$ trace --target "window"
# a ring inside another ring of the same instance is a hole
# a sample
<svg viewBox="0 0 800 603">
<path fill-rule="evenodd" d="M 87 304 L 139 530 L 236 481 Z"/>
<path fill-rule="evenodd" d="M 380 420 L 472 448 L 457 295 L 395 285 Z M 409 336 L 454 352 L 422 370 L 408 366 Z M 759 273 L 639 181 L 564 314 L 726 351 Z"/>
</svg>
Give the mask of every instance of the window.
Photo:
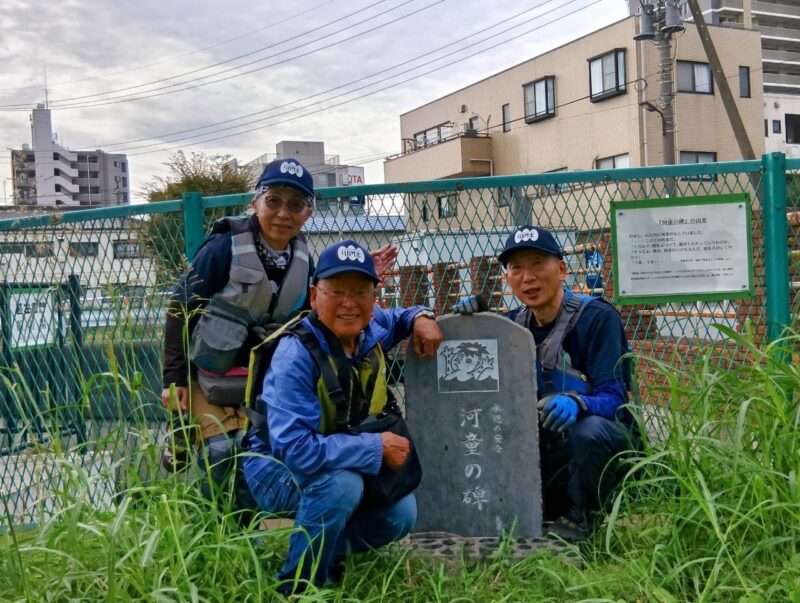
<svg viewBox="0 0 800 603">
<path fill-rule="evenodd" d="M 772 120 L 772 132 L 775 134 L 781 134 L 782 130 L 782 127 L 781 120 Z"/>
<path fill-rule="evenodd" d="M 79 194 L 89 194 L 89 187 L 87 186 L 80 186 L 79 189 Z"/>
<path fill-rule="evenodd" d="M 437 197 L 438 218 L 448 218 L 455 217 L 457 213 L 457 204 L 456 202 L 457 198 L 455 193 L 451 193 L 446 195 Z"/>
<path fill-rule="evenodd" d="M 127 192 L 123 192 L 123 201 L 124 203 L 128 203 L 129 199 L 129 196 Z"/>
<path fill-rule="evenodd" d="M 474 116 L 470 118 L 469 123 L 469 129 L 477 131 L 480 130 L 480 117 L 476 116 Z"/>
<path fill-rule="evenodd" d="M 767 137 L 768 137 L 769 133 L 768 128 L 768 121 L 766 118 L 764 121 L 764 136 Z"/>
<path fill-rule="evenodd" d="M 629 154 L 626 153 L 613 156 L 595 159 L 595 169 L 611 169 L 626 168 L 630 167 L 629 162 Z"/>
<path fill-rule="evenodd" d="M 746 66 L 739 66 L 739 93 L 741 98 L 751 98 L 750 83 L 750 68 Z"/>
<path fill-rule="evenodd" d="M 89 172 L 87 171 L 78 170 L 78 178 L 80 178 L 87 179 L 89 176 Z"/>
<path fill-rule="evenodd" d="M 60 176 L 61 174 L 61 172 L 59 168 L 54 168 L 54 176 Z"/>
<path fill-rule="evenodd" d="M 60 184 L 55 184 L 55 185 L 54 189 L 56 190 L 54 191 L 59 193 L 62 192 L 62 188 Z"/>
<path fill-rule="evenodd" d="M 0 254 L 24 254 L 24 244 L 15 242 L 0 242 Z"/>
<path fill-rule="evenodd" d="M 504 104 L 502 107 L 502 121 L 503 133 L 511 131 L 511 125 L 510 104 Z"/>
<path fill-rule="evenodd" d="M 98 157 L 96 156 L 88 156 L 87 159 L 88 159 L 88 163 L 98 163 Z"/>
<path fill-rule="evenodd" d="M 498 197 L 497 199 L 498 207 L 512 207 L 517 200 L 525 198 L 525 187 L 503 187 L 498 190 Z"/>
<path fill-rule="evenodd" d="M 320 199 L 315 201 L 315 207 L 316 211 L 321 212 L 329 212 L 331 209 L 331 199 Z"/>
<path fill-rule="evenodd" d="M 540 192 L 539 190 L 541 196 L 546 196 L 556 194 L 570 190 L 573 184 L 569 183 L 559 182 L 559 183 L 547 184 L 541 187 Z M 559 173 L 568 171 L 568 167 L 563 167 L 548 171 L 544 173 Z"/>
<path fill-rule="evenodd" d="M 423 222 L 428 222 L 430 218 L 430 213 L 428 205 L 426 200 L 423 200 L 421 209 L 421 213 Z"/>
<path fill-rule="evenodd" d="M 679 160 L 681 164 L 688 164 L 711 163 L 716 162 L 716 152 L 703 152 L 681 151 L 680 154 Z M 697 180 L 716 181 L 716 175 L 701 175 L 685 178 L 682 179 L 687 180 Z"/>
<path fill-rule="evenodd" d="M 128 178 L 124 177 L 122 179 L 122 186 L 127 188 L 128 184 L 127 179 Z"/>
<path fill-rule="evenodd" d="M 77 162 L 82 163 L 86 163 L 87 161 L 87 156 L 85 155 L 79 155 L 81 154 L 77 155 Z"/>
<path fill-rule="evenodd" d="M 89 174 L 89 178 L 91 178 L 95 179 L 99 178 L 99 172 L 97 171 L 90 171 Z"/>
<path fill-rule="evenodd" d="M 60 160 L 60 156 L 59 153 L 55 152 L 53 154 L 53 160 L 57 161 Z"/>
<path fill-rule="evenodd" d="M 526 123 L 530 123 L 555 116 L 554 88 L 554 76 L 548 76 L 523 86 L 525 110 L 525 117 Z"/>
<path fill-rule="evenodd" d="M 69 242 L 68 254 L 73 257 L 94 257 L 98 255 L 99 247 L 99 242 Z"/>
<path fill-rule="evenodd" d="M 590 81 L 590 101 L 595 102 L 614 96 L 625 93 L 626 89 L 626 74 L 625 63 L 626 53 L 625 49 L 617 49 L 603 55 L 589 59 Z"/>
<path fill-rule="evenodd" d="M 54 257 L 54 252 L 52 243 L 26 243 L 24 247 L 24 253 L 26 257 L 31 258 Z"/>
<path fill-rule="evenodd" d="M 712 76 L 710 67 L 708 63 L 704 63 L 687 61 L 677 61 L 677 77 L 678 91 L 682 92 L 702 94 L 714 94 Z"/>
<path fill-rule="evenodd" d="M 141 258 L 142 256 L 140 247 L 138 243 L 134 241 L 119 240 L 119 241 L 114 242 L 113 247 L 114 259 L 130 259 Z"/>
<path fill-rule="evenodd" d="M 100 187 L 98 186 L 91 186 L 90 189 L 90 194 L 99 194 L 100 192 Z"/>
<path fill-rule="evenodd" d="M 121 170 L 124 174 L 126 171 L 126 167 L 127 169 L 126 162 L 121 162 Z"/>
<path fill-rule="evenodd" d="M 113 161 L 113 167 L 119 167 L 119 161 Z"/>
</svg>

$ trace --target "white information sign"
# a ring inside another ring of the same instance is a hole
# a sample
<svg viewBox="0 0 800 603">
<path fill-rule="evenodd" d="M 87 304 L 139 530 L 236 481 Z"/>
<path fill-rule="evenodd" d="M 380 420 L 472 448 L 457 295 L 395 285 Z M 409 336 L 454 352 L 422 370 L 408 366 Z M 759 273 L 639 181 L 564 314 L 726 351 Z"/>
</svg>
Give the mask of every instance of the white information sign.
<svg viewBox="0 0 800 603">
<path fill-rule="evenodd" d="M 20 349 L 53 345 L 56 341 L 57 331 L 57 314 L 54 291 L 47 289 L 25 289 L 11 292 L 9 296 L 9 319 L 11 323 L 11 348 Z"/>
<path fill-rule="evenodd" d="M 722 299 L 747 296 L 752 290 L 749 199 L 745 195 L 645 202 L 617 203 L 613 208 L 616 294 L 618 301 L 635 303 L 654 298 L 663 298 L 676 301 Z"/>
</svg>

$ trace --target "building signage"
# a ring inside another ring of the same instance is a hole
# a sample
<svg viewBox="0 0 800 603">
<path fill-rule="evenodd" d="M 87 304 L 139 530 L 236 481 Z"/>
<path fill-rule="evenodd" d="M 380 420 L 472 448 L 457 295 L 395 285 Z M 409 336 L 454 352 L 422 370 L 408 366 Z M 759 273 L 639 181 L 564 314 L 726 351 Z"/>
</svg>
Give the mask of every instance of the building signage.
<svg viewBox="0 0 800 603">
<path fill-rule="evenodd" d="M 667 302 L 709 301 L 749 297 L 753 294 L 753 269 L 749 194 L 732 194 L 716 196 L 613 202 L 611 211 L 615 302 L 625 304 Z"/>
<path fill-rule="evenodd" d="M 10 336 L 10 348 L 15 349 L 23 349 L 39 347 L 48 347 L 55 344 L 57 335 L 57 316 L 56 293 L 52 288 L 24 288 L 11 290 L 8 295 L 8 318 L 11 325 Z"/>
</svg>

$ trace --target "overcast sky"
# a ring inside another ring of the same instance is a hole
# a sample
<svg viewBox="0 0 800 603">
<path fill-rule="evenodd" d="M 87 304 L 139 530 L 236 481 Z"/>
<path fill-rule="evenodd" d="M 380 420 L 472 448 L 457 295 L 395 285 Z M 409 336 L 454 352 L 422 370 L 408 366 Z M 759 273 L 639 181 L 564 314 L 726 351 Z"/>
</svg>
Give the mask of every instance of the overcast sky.
<svg viewBox="0 0 800 603">
<path fill-rule="evenodd" d="M 142 199 L 142 186 L 154 176 L 166 173 L 163 163 L 176 149 L 231 155 L 245 162 L 274 149 L 280 140 L 323 140 L 327 154 L 338 154 L 344 162 L 359 163 L 400 151 L 399 114 L 627 16 L 626 0 L 351 0 L 296 0 L 289 2 L 242 0 L 115 0 L 3 0 L 0 17 L 0 173 L 10 178 L 9 149 L 30 142 L 29 109 L 45 100 L 44 79 L 45 69 L 53 124 L 59 143 L 73 150 L 86 148 L 128 153 L 133 200 Z M 365 164 L 367 183 L 383 182 L 382 161 Z"/>
</svg>

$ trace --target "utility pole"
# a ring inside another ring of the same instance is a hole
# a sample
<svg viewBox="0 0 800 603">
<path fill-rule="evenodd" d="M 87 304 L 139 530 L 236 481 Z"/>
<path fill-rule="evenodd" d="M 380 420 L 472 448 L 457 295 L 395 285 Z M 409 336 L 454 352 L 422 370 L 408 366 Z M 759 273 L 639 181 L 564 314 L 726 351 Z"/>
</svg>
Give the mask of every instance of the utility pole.
<svg viewBox="0 0 800 603">
<path fill-rule="evenodd" d="M 711 68 L 722 102 L 727 114 L 741 154 L 743 159 L 747 160 L 756 158 L 738 109 L 723 70 L 711 36 L 697 0 L 686 0 L 692 14 L 693 18 Z"/>
<path fill-rule="evenodd" d="M 654 41 L 659 49 L 659 72 L 660 92 L 658 107 L 646 100 L 639 104 L 646 110 L 660 113 L 662 120 L 662 146 L 663 164 L 668 165 L 675 164 L 675 135 L 676 127 L 674 109 L 674 69 L 672 55 L 672 41 L 673 35 L 684 30 L 684 26 L 680 16 L 679 0 L 657 0 L 655 4 L 644 0 L 640 0 L 640 32 L 633 38 L 638 41 Z"/>
</svg>

